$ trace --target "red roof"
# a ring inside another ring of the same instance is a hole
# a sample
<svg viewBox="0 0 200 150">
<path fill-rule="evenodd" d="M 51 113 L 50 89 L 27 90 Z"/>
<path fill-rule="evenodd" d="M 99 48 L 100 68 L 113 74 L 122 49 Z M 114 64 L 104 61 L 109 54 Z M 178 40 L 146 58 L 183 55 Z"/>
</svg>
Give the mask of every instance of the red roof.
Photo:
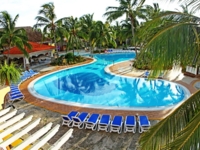
<svg viewBox="0 0 200 150">
<path fill-rule="evenodd" d="M 27 50 L 28 53 L 30 53 L 46 50 L 50 50 L 55 49 L 55 46 L 51 46 L 38 43 L 34 42 L 29 42 L 32 46 L 32 50 L 28 49 Z M 10 49 L 10 54 L 24 54 L 16 47 L 14 47 Z M 3 54 L 8 54 L 8 51 L 4 51 Z"/>
</svg>

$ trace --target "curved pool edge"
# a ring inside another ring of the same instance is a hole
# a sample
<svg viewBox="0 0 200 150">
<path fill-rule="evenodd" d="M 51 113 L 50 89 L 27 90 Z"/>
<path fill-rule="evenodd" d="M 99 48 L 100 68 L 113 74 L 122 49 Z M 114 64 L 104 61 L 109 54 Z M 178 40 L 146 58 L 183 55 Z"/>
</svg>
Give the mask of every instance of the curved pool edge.
<svg viewBox="0 0 200 150">
<path fill-rule="evenodd" d="M 86 65 L 88 65 L 95 62 L 96 60 L 95 58 L 92 62 L 82 65 L 80 65 L 63 69 L 57 70 L 42 76 L 30 82 L 27 88 L 28 88 L 29 93 L 30 93 L 35 97 L 42 99 L 42 100 L 56 103 L 66 105 L 79 107 L 88 108 L 98 109 L 109 110 L 120 110 L 137 111 L 153 111 L 168 110 L 173 109 L 177 107 L 187 99 L 191 94 L 189 90 L 185 87 L 182 85 L 178 83 L 174 83 L 182 87 L 185 93 L 185 95 L 184 99 L 180 102 L 176 104 L 168 106 L 149 107 L 127 107 L 107 106 L 102 106 L 89 104 L 85 104 L 72 102 L 67 102 L 63 100 L 60 100 L 43 96 L 37 93 L 33 88 L 34 83 L 38 80 L 44 77 L 54 73 L 59 72 L 63 70 L 67 70 L 73 68 L 80 67 Z M 108 69 L 113 64 L 109 65 L 104 68 L 105 72 L 116 76 L 122 76 L 128 78 L 138 78 L 136 77 L 131 77 L 123 75 L 120 75 L 113 73 Z M 159 80 L 161 80 L 160 78 Z M 168 82 L 170 82 L 169 80 Z M 173 83 L 172 81 L 171 83 Z"/>
</svg>

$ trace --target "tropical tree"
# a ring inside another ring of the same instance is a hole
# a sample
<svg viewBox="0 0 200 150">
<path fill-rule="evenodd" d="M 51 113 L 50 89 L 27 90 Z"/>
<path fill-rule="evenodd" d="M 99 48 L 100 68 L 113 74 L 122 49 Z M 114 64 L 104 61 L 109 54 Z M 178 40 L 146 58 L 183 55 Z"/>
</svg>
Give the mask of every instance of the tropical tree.
<svg viewBox="0 0 200 150">
<path fill-rule="evenodd" d="M 56 31 L 58 26 L 57 25 L 58 22 L 56 20 L 57 18 L 55 12 L 55 8 L 54 4 L 50 2 L 50 3 L 45 4 L 40 7 L 43 7 L 39 10 L 38 14 L 40 15 L 36 16 L 37 23 L 32 27 L 35 29 L 42 27 L 43 27 L 43 31 L 44 35 L 45 33 L 49 33 L 50 37 L 51 38 L 53 43 L 55 43 L 56 50 L 57 50 L 56 39 Z"/>
<path fill-rule="evenodd" d="M 58 25 L 56 32 L 55 31 L 56 39 L 57 43 L 58 41 L 58 45 L 60 48 L 60 50 L 64 50 L 64 43 L 66 43 L 66 38 L 69 34 L 63 26 L 62 21 L 63 20 L 58 20 L 57 23 L 57 27 Z"/>
<path fill-rule="evenodd" d="M 131 25 L 130 20 L 123 20 L 122 22 L 121 20 L 121 25 L 122 29 L 121 30 L 121 34 L 123 38 L 126 42 L 126 46 L 131 44 L 129 43 L 132 43 L 132 38 L 131 29 Z M 137 40 L 137 36 L 136 36 L 135 37 L 134 40 L 136 45 L 137 41 L 136 43 Z M 139 25 L 139 22 L 137 21 L 133 22 L 138 25 Z M 137 34 L 135 32 L 135 35 Z M 134 30 L 136 31 L 136 29 Z"/>
<path fill-rule="evenodd" d="M 91 51 L 92 46 L 90 45 L 92 45 L 92 41 L 91 41 L 92 39 L 91 34 L 96 22 L 93 20 L 93 14 L 88 14 L 86 15 L 85 15 L 81 17 L 80 18 L 81 25 L 82 29 L 82 32 L 84 36 L 83 37 L 86 43 L 87 44 L 84 46 L 88 47 L 89 45 Z"/>
<path fill-rule="evenodd" d="M 106 11 L 108 11 L 103 15 L 106 16 L 107 16 L 107 20 L 112 21 L 117 19 L 125 15 L 126 17 L 126 19 L 130 20 L 131 24 L 131 30 L 133 42 L 134 45 L 136 43 L 134 42 L 135 36 L 135 30 L 136 26 L 135 22 L 137 18 L 138 17 L 144 19 L 145 17 L 145 9 L 142 7 L 145 1 L 146 0 L 116 0 L 119 1 L 119 7 L 117 7 L 111 6 L 107 7 Z M 136 52 L 137 54 L 137 51 Z"/>
<path fill-rule="evenodd" d="M 189 13 L 185 13 L 177 12 L 168 11 L 155 18 L 146 24 L 144 28 L 140 32 L 142 37 L 147 36 L 144 38 L 146 42 L 144 46 L 143 51 L 151 52 L 152 56 L 152 69 L 157 70 L 163 69 L 168 66 L 173 66 L 173 64 L 177 62 L 183 66 L 192 64 L 193 65 L 198 64 L 200 52 L 200 33 L 199 24 L 200 18 Z M 139 142 L 139 148 L 143 150 L 156 149 L 172 149 L 177 150 L 200 149 L 199 145 L 200 133 L 200 90 L 194 94 L 177 108 L 168 116 L 155 125 L 147 132 L 141 135 Z M 187 2 L 193 3 L 191 10 L 195 10 L 200 7 L 200 2 L 196 1 L 188 0 Z"/>
<path fill-rule="evenodd" d="M 0 85 L 5 85 L 10 86 L 11 83 L 17 83 L 20 79 L 21 75 L 21 71 L 20 67 L 19 67 L 15 64 L 12 62 L 9 64 L 8 65 L 6 61 L 5 60 L 4 64 L 0 64 Z M 4 101 L 4 109 L 6 106 L 6 98 Z"/>
<path fill-rule="evenodd" d="M 17 14 L 13 20 L 11 16 L 8 12 L 4 11 L 1 11 L 3 12 L 0 12 L 0 26 L 4 28 L 1 30 L 0 31 L 0 45 L 4 47 L 7 47 L 8 53 L 11 53 L 10 52 L 10 48 L 14 46 L 18 47 L 24 54 L 27 58 L 28 56 L 28 51 L 27 53 L 26 48 L 31 49 L 31 45 L 28 42 L 28 37 L 27 37 L 25 29 L 21 28 L 16 28 L 15 26 L 17 21 L 19 17 Z M 8 55 L 7 60 L 9 60 L 9 54 Z"/>
<path fill-rule="evenodd" d="M 139 148 L 143 150 L 155 149 L 156 150 L 163 149 L 186 150 L 191 149 L 195 149 L 195 150 L 199 149 L 200 129 L 200 106 L 199 108 L 200 100 L 200 91 L 199 91 L 193 95 L 173 112 L 167 117 L 152 127 L 149 131 L 142 134 L 139 140 Z"/>
<path fill-rule="evenodd" d="M 105 24 L 101 21 L 98 21 L 96 22 L 91 34 L 91 38 L 90 36 L 92 42 L 92 46 L 93 48 L 97 46 L 102 47 L 103 45 L 103 47 L 111 45 L 114 47 L 116 47 L 116 43 L 115 38 L 116 40 L 116 34 L 112 26 L 107 22 Z"/>
<path fill-rule="evenodd" d="M 58 21 L 62 21 L 63 25 L 63 28 L 65 28 L 67 34 L 66 35 L 67 43 L 67 47 L 68 49 L 72 49 L 73 51 L 73 55 L 74 53 L 74 49 L 79 48 L 81 48 L 83 46 L 83 42 L 82 38 L 83 39 L 85 34 L 84 33 L 82 30 L 81 22 L 77 19 L 79 18 L 68 17 L 67 18 L 63 18 Z"/>
<path fill-rule="evenodd" d="M 115 24 L 114 26 L 113 24 L 113 28 L 115 32 L 116 36 L 116 41 L 117 45 L 121 45 L 125 43 L 123 43 L 125 40 L 122 33 L 122 27 L 118 21 L 116 21 Z"/>
<path fill-rule="evenodd" d="M 146 18 L 147 20 L 146 21 L 150 20 L 154 18 L 159 15 L 161 15 L 159 14 L 163 12 L 161 10 L 158 3 L 153 3 L 153 6 L 150 5 L 146 6 L 146 13 L 147 17 Z"/>
</svg>

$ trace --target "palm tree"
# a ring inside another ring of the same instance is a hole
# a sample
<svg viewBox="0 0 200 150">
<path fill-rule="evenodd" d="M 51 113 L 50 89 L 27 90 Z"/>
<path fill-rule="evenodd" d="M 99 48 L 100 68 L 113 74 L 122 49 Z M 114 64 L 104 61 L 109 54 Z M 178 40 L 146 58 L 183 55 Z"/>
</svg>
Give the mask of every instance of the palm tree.
<svg viewBox="0 0 200 150">
<path fill-rule="evenodd" d="M 200 134 L 199 136 L 200 128 L 200 109 L 199 105 L 200 101 L 200 91 L 199 91 L 193 95 L 173 112 L 167 117 L 155 125 L 147 132 L 141 135 L 139 142 L 140 149 L 144 150 L 155 149 L 157 150 L 162 149 L 169 149 L 182 150 L 195 149 L 199 149 L 199 144 Z"/>
<path fill-rule="evenodd" d="M 172 66 L 176 61 L 184 66 L 190 64 L 196 65 L 199 61 L 200 49 L 200 33 L 199 24 L 200 18 L 189 13 L 173 12 L 169 11 L 164 13 L 159 17 L 155 18 L 151 21 L 147 23 L 143 29 L 141 30 L 141 36 L 146 36 L 145 40 L 147 41 L 145 44 L 144 51 L 149 51 L 152 53 L 153 59 L 152 65 L 154 70 L 162 69 L 168 66 Z M 139 142 L 139 148 L 143 150 L 156 149 L 173 149 L 178 150 L 199 149 L 200 129 L 200 90 L 194 94 L 177 108 L 168 116 L 155 125 L 147 132 L 141 135 Z M 199 4 L 194 6 L 192 9 L 193 10 L 197 9 L 200 5 L 199 1 L 193 1 L 193 4 Z M 192 3 L 192 0 L 188 1 Z"/>
<path fill-rule="evenodd" d="M 131 43 L 132 39 L 131 28 L 131 24 L 130 20 L 123 20 L 122 22 L 121 20 L 121 25 L 122 29 L 121 30 L 121 34 L 123 38 L 126 42 L 126 46 L 130 44 L 127 43 Z M 134 41 L 135 41 L 135 45 L 136 43 L 137 39 L 136 41 L 137 36 L 135 36 Z M 133 22 L 138 25 L 139 25 L 138 21 Z M 135 35 L 137 34 L 135 31 Z"/>
<path fill-rule="evenodd" d="M 78 18 L 69 17 L 67 18 L 63 18 L 58 21 L 62 21 L 63 25 L 63 29 L 64 27 L 66 31 L 67 47 L 69 49 L 73 49 L 73 55 L 74 53 L 74 49 L 79 48 L 81 48 L 83 46 L 83 42 L 82 38 L 83 39 L 85 34 L 83 33 L 81 23 L 78 19 Z"/>
<path fill-rule="evenodd" d="M 5 11 L 1 11 L 3 12 L 0 12 L 0 26 L 4 28 L 0 31 L 0 45 L 7 47 L 9 52 L 11 47 L 16 46 L 23 52 L 26 57 L 28 57 L 28 52 L 27 54 L 26 48 L 31 49 L 31 45 L 28 43 L 28 39 L 26 33 L 26 31 L 22 28 L 17 28 L 15 27 L 18 17 L 19 19 L 19 15 L 16 15 L 14 19 L 12 19 L 11 15 L 7 12 Z M 9 60 L 9 56 L 8 54 L 7 60 Z"/>
<path fill-rule="evenodd" d="M 15 65 L 12 61 L 9 66 L 5 60 L 4 64 L 0 64 L 0 85 L 5 85 L 10 86 L 11 83 L 17 83 L 20 79 L 21 75 L 21 71 L 20 67 L 17 67 L 16 64 Z M 6 106 L 6 98 L 4 101 L 4 109 Z"/>
<path fill-rule="evenodd" d="M 116 40 L 116 34 L 112 26 L 107 22 L 105 24 L 101 21 L 97 21 L 91 33 L 91 37 L 90 37 L 92 42 L 92 46 L 93 48 L 97 46 L 102 47 L 103 45 L 103 47 L 111 45 L 114 47 L 116 47 L 116 43 L 115 38 Z"/>
<path fill-rule="evenodd" d="M 193 65 L 197 63 L 199 55 L 200 48 L 199 35 L 199 23 L 200 19 L 199 17 L 188 14 L 177 12 L 168 11 L 163 13 L 158 17 L 146 23 L 144 27 L 140 30 L 139 35 L 143 40 L 144 46 L 144 50 L 151 51 L 154 60 L 152 66 L 154 70 L 160 70 L 165 69 L 170 66 L 177 62 L 181 64 L 182 68 L 189 64 Z"/>
<path fill-rule="evenodd" d="M 191 8 L 192 12 L 196 12 L 199 11 L 200 7 L 200 2 L 195 0 L 182 0 L 180 1 L 185 1 L 186 6 L 187 5 L 191 5 Z"/>
<path fill-rule="evenodd" d="M 85 15 L 81 17 L 80 18 L 82 29 L 83 33 L 85 38 L 84 39 L 86 42 L 86 47 L 88 47 L 88 45 L 87 45 L 88 43 L 91 51 L 92 45 L 91 47 L 92 43 L 91 39 L 91 34 L 96 22 L 93 20 L 93 14 L 89 14 Z"/>
<path fill-rule="evenodd" d="M 123 16 L 124 15 L 126 15 L 126 19 L 129 19 L 131 23 L 131 30 L 133 41 L 135 37 L 135 27 L 136 29 L 135 22 L 137 17 L 140 17 L 145 18 L 145 15 L 142 15 L 144 11 L 144 9 L 142 9 L 142 5 L 144 4 L 145 0 L 116 0 L 119 1 L 119 7 L 115 7 L 111 6 L 107 7 L 106 11 L 108 11 L 103 15 L 106 16 L 107 16 L 107 20 L 112 21 L 117 19 Z M 134 44 L 136 43 L 134 42 L 133 42 Z M 137 51 L 136 52 L 137 54 Z"/>
<path fill-rule="evenodd" d="M 113 27 L 113 28 L 116 33 L 116 42 L 118 45 L 122 45 L 124 40 L 122 32 L 122 27 L 118 21 L 116 21 L 114 26 Z"/>
<path fill-rule="evenodd" d="M 55 47 L 58 55 L 58 52 L 56 42 L 56 36 L 57 24 L 56 20 L 57 18 L 55 12 L 55 8 L 54 4 L 50 2 L 50 3 L 45 4 L 40 7 L 42 7 L 39 11 L 39 16 L 36 16 L 37 23 L 33 26 L 36 29 L 40 27 L 44 27 L 43 29 L 43 33 L 50 33 L 50 37 L 51 37 L 53 43 L 55 43 Z"/>
<path fill-rule="evenodd" d="M 159 14 L 163 12 L 161 10 L 158 3 L 153 3 L 153 6 L 150 5 L 146 6 L 147 11 L 146 15 L 147 13 L 147 21 L 152 19 L 159 15 L 161 15 Z"/>
</svg>

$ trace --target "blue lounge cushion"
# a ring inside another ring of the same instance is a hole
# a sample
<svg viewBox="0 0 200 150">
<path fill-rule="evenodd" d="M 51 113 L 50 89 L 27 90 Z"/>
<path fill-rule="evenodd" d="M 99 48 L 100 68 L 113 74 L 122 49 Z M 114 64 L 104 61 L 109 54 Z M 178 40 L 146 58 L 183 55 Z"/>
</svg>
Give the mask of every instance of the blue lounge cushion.
<svg viewBox="0 0 200 150">
<path fill-rule="evenodd" d="M 109 124 L 110 120 L 110 115 L 108 115 L 104 114 L 104 116 L 103 114 L 100 120 L 99 124 L 105 124 L 105 125 Z"/>
<path fill-rule="evenodd" d="M 20 95 L 10 95 L 9 97 L 9 101 L 13 101 L 19 99 L 23 99 L 24 97 L 24 95 L 22 94 L 18 94 Z"/>
<path fill-rule="evenodd" d="M 136 131 L 136 120 L 135 116 L 129 115 L 130 116 L 126 116 L 124 127 L 124 133 L 128 132 L 132 132 L 135 133 Z"/>
<path fill-rule="evenodd" d="M 34 75 L 39 74 L 39 73 L 34 71 L 31 69 L 29 69 L 29 72 Z"/>
<path fill-rule="evenodd" d="M 89 114 L 90 113 L 84 112 L 81 113 L 77 116 L 76 117 L 72 117 L 73 122 L 72 120 L 72 125 L 74 128 L 74 126 L 79 128 L 80 129 L 84 128 L 84 124 L 86 119 L 88 118 Z"/>
<path fill-rule="evenodd" d="M 135 126 L 136 124 L 135 116 L 127 116 L 125 122 L 126 125 L 129 126 Z"/>
<path fill-rule="evenodd" d="M 92 114 L 87 121 L 87 122 L 92 123 L 96 123 L 97 122 L 100 115 L 101 114 Z"/>
<path fill-rule="evenodd" d="M 72 120 L 72 117 L 76 116 L 78 113 L 77 111 L 72 111 L 67 115 L 63 115 L 63 118 L 66 120 Z"/>
<path fill-rule="evenodd" d="M 10 93 L 15 93 L 21 91 L 18 89 L 11 89 Z"/>
<path fill-rule="evenodd" d="M 112 125 L 117 126 L 121 126 L 123 118 L 122 116 L 115 116 L 112 122 Z"/>
<path fill-rule="evenodd" d="M 66 115 L 62 115 L 62 119 L 63 121 L 62 125 L 69 125 L 67 126 L 71 127 L 72 119 L 72 118 L 77 116 L 79 113 L 78 111 L 71 111 L 70 113 Z"/>
<path fill-rule="evenodd" d="M 148 126 L 149 125 L 149 121 L 147 117 L 148 116 L 139 116 L 139 118 L 141 126 Z"/>
<path fill-rule="evenodd" d="M 9 94 L 12 95 L 17 95 L 22 94 L 21 91 L 17 90 L 15 91 L 10 91 Z"/>
<path fill-rule="evenodd" d="M 23 95 L 20 90 L 19 92 L 13 93 L 9 93 L 10 98 L 11 97 L 19 95 Z"/>
<path fill-rule="evenodd" d="M 86 112 L 82 112 L 78 117 L 78 118 L 75 118 L 74 116 L 74 121 L 80 122 L 79 121 L 83 122 L 86 118 L 88 115 L 88 113 Z M 76 120 L 79 118 L 80 120 Z"/>
</svg>

